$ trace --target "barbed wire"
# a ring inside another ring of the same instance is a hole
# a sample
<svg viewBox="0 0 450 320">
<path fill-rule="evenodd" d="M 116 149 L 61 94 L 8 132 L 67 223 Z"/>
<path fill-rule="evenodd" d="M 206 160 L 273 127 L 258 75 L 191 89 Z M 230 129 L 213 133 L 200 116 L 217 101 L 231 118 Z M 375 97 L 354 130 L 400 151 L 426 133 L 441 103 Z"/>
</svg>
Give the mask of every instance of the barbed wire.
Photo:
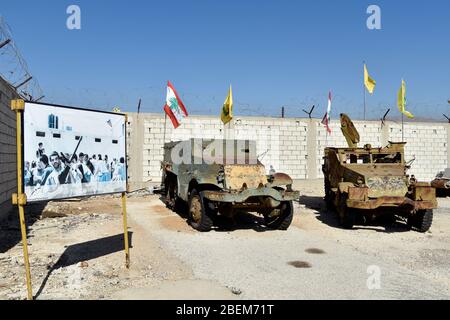
<svg viewBox="0 0 450 320">
<path fill-rule="evenodd" d="M 165 102 L 165 92 L 163 86 L 159 87 L 155 86 L 145 86 L 112 91 L 106 89 L 92 88 L 65 88 L 55 91 L 50 89 L 47 94 L 46 101 L 58 104 L 79 106 L 94 109 L 110 110 L 114 107 L 120 107 L 122 111 L 136 112 L 139 99 L 142 99 L 141 112 L 156 113 L 163 113 L 163 106 Z M 310 96 L 304 98 L 290 99 L 290 104 L 270 106 L 266 104 L 249 102 L 234 98 L 234 116 L 281 117 L 281 108 L 285 107 L 285 118 L 309 118 L 302 110 L 310 110 L 314 104 L 315 106 L 312 118 L 321 120 L 326 112 L 327 98 L 322 95 Z M 224 97 L 191 92 L 184 90 L 180 95 L 187 108 L 190 115 L 220 115 Z M 411 109 L 416 117 L 413 121 L 446 121 L 439 112 L 448 113 L 448 105 L 423 101 L 411 101 L 411 105 L 416 107 Z M 354 120 L 362 120 L 363 110 L 362 104 L 335 93 L 332 107 L 331 118 L 336 121 L 341 113 L 346 113 Z M 367 111 L 367 120 L 379 121 L 387 109 L 392 109 L 387 120 L 401 120 L 401 115 L 394 104 L 389 105 L 380 102 L 372 105 Z M 429 110 L 433 110 L 433 114 L 430 114 Z"/>
<path fill-rule="evenodd" d="M 44 95 L 42 90 L 36 78 L 32 76 L 25 60 L 22 56 L 13 38 L 12 33 L 10 28 L 1 15 L 0 18 L 0 76 L 14 87 L 19 95 L 26 100 L 35 101 L 43 99 Z"/>
</svg>

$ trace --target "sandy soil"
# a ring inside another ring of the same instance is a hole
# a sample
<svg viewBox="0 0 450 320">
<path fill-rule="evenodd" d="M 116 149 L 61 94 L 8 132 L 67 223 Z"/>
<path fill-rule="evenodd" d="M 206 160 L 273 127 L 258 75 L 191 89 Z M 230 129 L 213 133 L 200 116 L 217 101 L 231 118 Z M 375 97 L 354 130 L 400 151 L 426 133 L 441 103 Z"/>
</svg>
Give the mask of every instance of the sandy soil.
<svg viewBox="0 0 450 320">
<path fill-rule="evenodd" d="M 286 232 L 266 230 L 258 216 L 242 213 L 235 222 L 219 219 L 216 229 L 208 233 L 198 233 L 190 227 L 184 218 L 166 208 L 157 195 L 132 196 L 128 198 L 129 236 L 131 243 L 131 269 L 126 269 L 123 248 L 123 232 L 120 199 L 116 197 L 98 197 L 87 200 L 49 203 L 42 215 L 37 207 L 27 211 L 28 236 L 34 296 L 39 299 L 361 299 L 449 299 L 450 292 L 450 199 L 440 199 L 433 226 L 430 232 L 423 234 L 408 230 L 404 223 L 358 226 L 353 230 L 340 229 L 334 214 L 324 208 L 322 180 L 298 182 L 295 187 L 301 191 L 302 197 L 295 204 L 295 216 L 291 227 Z M 0 299 L 23 299 L 26 295 L 22 250 L 16 215 L 0 224 Z M 368 284 L 374 265 L 379 271 L 379 289 L 369 289 Z"/>
</svg>

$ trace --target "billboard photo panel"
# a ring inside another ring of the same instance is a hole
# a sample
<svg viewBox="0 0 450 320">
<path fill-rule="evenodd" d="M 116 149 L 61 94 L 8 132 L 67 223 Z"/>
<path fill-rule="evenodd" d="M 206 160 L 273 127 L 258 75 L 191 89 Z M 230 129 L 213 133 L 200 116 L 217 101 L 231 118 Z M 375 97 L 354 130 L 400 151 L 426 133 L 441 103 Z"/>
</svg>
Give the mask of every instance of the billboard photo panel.
<svg viewBox="0 0 450 320">
<path fill-rule="evenodd" d="M 127 184 L 126 129 L 126 116 L 122 114 L 104 112 L 68 107 L 26 102 L 23 118 L 23 147 L 24 151 L 23 168 L 23 183 L 28 202 L 46 201 L 50 200 L 125 192 Z"/>
</svg>

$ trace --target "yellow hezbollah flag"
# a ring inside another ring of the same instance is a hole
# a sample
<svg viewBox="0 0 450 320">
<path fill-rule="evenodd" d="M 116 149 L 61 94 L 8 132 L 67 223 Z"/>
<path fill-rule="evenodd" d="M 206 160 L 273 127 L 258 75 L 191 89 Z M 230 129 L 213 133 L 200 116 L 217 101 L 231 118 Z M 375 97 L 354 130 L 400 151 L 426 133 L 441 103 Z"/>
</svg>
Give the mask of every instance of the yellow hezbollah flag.
<svg viewBox="0 0 450 320">
<path fill-rule="evenodd" d="M 376 81 L 370 77 L 365 63 L 364 65 L 364 82 L 365 86 L 370 94 L 373 94 L 374 88 L 375 90 L 376 82 Z"/>
<path fill-rule="evenodd" d="M 409 118 L 414 118 L 414 115 L 409 112 L 405 110 L 406 104 L 406 89 L 405 82 L 402 78 L 402 84 L 400 89 L 398 93 L 398 105 L 399 111 L 405 115 Z"/>
<path fill-rule="evenodd" d="M 232 97 L 232 89 L 230 84 L 228 95 L 224 103 L 222 108 L 221 119 L 224 124 L 226 124 L 231 121 L 232 117 L 233 100 Z"/>
</svg>

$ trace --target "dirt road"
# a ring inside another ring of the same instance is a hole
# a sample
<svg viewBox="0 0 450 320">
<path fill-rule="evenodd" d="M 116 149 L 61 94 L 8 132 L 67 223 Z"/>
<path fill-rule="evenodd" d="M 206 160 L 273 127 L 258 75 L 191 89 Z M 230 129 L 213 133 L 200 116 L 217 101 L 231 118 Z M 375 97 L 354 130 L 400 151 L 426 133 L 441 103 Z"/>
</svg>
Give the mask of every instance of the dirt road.
<svg viewBox="0 0 450 320">
<path fill-rule="evenodd" d="M 39 299 L 112 299 L 201 299 L 205 298 L 218 299 L 450 299 L 450 199 L 440 199 L 440 208 L 435 211 L 435 219 L 431 232 L 423 234 L 408 230 L 404 224 L 359 226 L 352 230 L 339 229 L 335 216 L 325 210 L 322 199 L 322 180 L 301 182 L 297 187 L 303 195 L 295 205 L 295 219 L 287 232 L 266 230 L 257 216 L 242 214 L 235 224 L 226 220 L 219 221 L 219 228 L 208 233 L 198 233 L 187 224 L 185 219 L 165 208 L 158 195 L 128 198 L 129 223 L 132 243 L 131 255 L 132 263 L 130 271 L 124 268 L 119 200 L 115 198 L 97 199 L 70 204 L 59 210 L 69 214 L 65 217 L 38 219 L 30 228 L 30 248 L 34 287 Z M 25 297 L 25 290 L 21 251 L 19 244 L 11 245 L 9 249 L 0 251 L 0 299 L 16 299 Z M 18 232 L 8 223 L 9 232 Z"/>
</svg>

